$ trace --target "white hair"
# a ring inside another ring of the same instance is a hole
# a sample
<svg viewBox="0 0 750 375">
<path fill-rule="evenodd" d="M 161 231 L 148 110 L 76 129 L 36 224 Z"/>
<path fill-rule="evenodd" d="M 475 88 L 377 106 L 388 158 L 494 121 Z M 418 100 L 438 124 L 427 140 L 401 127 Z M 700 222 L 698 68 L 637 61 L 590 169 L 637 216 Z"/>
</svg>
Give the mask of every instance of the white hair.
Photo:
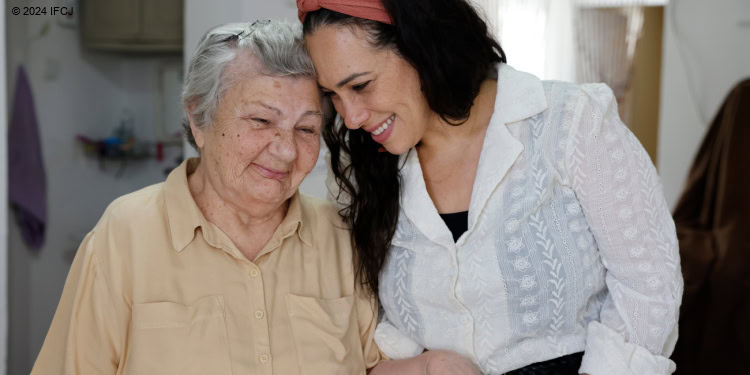
<svg viewBox="0 0 750 375">
<path fill-rule="evenodd" d="M 245 63 L 247 68 L 260 68 L 259 73 L 275 76 L 309 77 L 314 78 L 315 72 L 312 62 L 305 48 L 300 26 L 291 24 L 285 21 L 257 21 L 252 23 L 233 23 L 218 26 L 207 32 L 201 40 L 188 68 L 183 87 L 182 96 L 183 102 L 196 126 L 201 128 L 210 127 L 215 119 L 214 116 L 223 94 L 235 83 L 237 76 L 246 76 L 247 70 L 239 72 L 234 68 L 236 64 Z M 183 122 L 183 127 L 188 140 L 193 147 L 197 149 L 187 118 Z M 250 56 L 251 59 L 237 59 L 238 56 Z M 231 64 L 234 69 L 227 69 Z M 259 64 L 252 64 L 253 60 Z"/>
</svg>

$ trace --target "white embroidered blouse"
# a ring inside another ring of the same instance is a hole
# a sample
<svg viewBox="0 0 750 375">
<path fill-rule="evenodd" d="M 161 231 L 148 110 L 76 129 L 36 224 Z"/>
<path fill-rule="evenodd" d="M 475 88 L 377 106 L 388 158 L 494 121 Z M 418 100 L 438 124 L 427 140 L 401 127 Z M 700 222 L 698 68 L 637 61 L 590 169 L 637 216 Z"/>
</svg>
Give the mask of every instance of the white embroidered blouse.
<svg viewBox="0 0 750 375">
<path fill-rule="evenodd" d="M 375 335 L 380 349 L 392 359 L 418 356 L 425 349 L 450 349 L 474 360 L 485 374 L 499 374 L 534 363 L 585 350 L 581 374 L 670 374 L 676 367 L 669 358 L 677 338 L 677 320 L 683 287 L 675 228 L 655 168 L 637 139 L 620 121 L 613 92 L 603 84 L 578 85 L 541 80 L 503 64 L 499 66 L 495 110 L 485 137 L 469 209 L 468 230 L 455 242 L 427 193 L 416 150 L 403 156 L 401 210 L 396 236 L 381 275 L 380 299 L 384 313 Z"/>
</svg>

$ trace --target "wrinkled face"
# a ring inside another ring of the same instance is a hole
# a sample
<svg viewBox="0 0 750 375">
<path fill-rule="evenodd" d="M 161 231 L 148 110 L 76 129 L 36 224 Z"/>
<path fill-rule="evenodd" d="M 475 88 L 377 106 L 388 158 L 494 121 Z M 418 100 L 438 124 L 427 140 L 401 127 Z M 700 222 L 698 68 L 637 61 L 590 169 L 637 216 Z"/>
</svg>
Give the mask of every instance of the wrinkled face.
<svg viewBox="0 0 750 375">
<path fill-rule="evenodd" d="M 437 116 L 431 111 L 422 93 L 418 73 L 410 64 L 391 49 L 377 49 L 370 44 L 364 31 L 357 27 L 324 26 L 305 37 L 307 47 L 319 76 L 317 81 L 325 93 L 329 94 L 338 113 L 344 120 L 346 126 L 353 131 L 366 131 L 391 154 L 400 154 L 407 151 L 421 140 L 430 121 Z"/>
<path fill-rule="evenodd" d="M 218 106 L 213 125 L 202 130 L 191 125 L 196 142 L 201 151 L 201 162 L 204 166 L 210 182 L 221 198 L 240 207 L 250 207 L 258 203 L 282 204 L 295 193 L 301 182 L 316 164 L 320 145 L 320 130 L 322 122 L 320 94 L 315 80 L 311 78 L 276 77 L 259 74 L 245 74 L 225 93 Z"/>
</svg>

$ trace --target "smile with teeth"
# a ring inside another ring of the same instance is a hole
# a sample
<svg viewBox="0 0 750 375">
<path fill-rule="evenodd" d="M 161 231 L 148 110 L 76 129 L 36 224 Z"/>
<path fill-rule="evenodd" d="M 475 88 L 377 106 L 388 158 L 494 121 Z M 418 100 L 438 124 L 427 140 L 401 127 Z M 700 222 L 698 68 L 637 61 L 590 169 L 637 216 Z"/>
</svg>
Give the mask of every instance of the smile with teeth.
<svg viewBox="0 0 750 375">
<path fill-rule="evenodd" d="M 389 128 L 392 122 L 395 118 L 395 114 L 391 116 L 379 127 L 376 130 L 372 131 L 372 134 L 377 135 L 375 136 L 379 135 Z"/>
</svg>

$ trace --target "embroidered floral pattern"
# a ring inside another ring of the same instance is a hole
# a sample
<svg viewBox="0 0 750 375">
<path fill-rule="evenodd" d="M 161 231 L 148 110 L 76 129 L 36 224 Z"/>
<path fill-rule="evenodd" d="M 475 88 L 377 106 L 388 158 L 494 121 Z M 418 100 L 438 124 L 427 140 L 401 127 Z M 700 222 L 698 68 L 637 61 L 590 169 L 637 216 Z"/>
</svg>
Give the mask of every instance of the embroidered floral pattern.
<svg viewBox="0 0 750 375">
<path fill-rule="evenodd" d="M 513 123 L 492 122 L 487 134 L 477 173 L 476 195 L 472 195 L 469 231 L 461 245 L 437 243 L 428 226 L 401 225 L 406 222 L 424 223 L 435 207 L 419 206 L 402 210 L 395 241 L 382 275 L 380 298 L 390 324 L 419 345 L 449 348 L 474 357 L 485 374 L 500 374 L 538 360 L 584 350 L 586 341 L 604 337 L 589 337 L 588 323 L 599 320 L 608 329 L 661 358 L 670 356 L 668 341 L 675 330 L 682 285 L 674 226 L 652 163 L 635 138 L 617 118 L 614 97 L 604 86 L 544 83 L 547 110 Z M 403 171 L 405 195 L 430 203 L 426 192 L 416 188 L 407 167 Z M 510 162 L 504 159 L 512 142 L 518 142 L 524 147 Z M 603 357 L 591 360 L 605 362 L 612 359 Z"/>
<path fill-rule="evenodd" d="M 514 237 L 509 241 L 507 242 L 507 246 L 509 251 L 514 253 L 518 253 L 524 246 L 522 239 L 519 237 Z"/>
<path fill-rule="evenodd" d="M 527 257 L 518 257 L 513 261 L 513 265 L 516 270 L 517 271 L 522 272 L 528 270 L 531 265 Z"/>
<path fill-rule="evenodd" d="M 505 222 L 505 229 L 506 233 L 512 233 L 516 232 L 519 228 L 519 223 L 517 219 L 513 218 Z"/>
</svg>

